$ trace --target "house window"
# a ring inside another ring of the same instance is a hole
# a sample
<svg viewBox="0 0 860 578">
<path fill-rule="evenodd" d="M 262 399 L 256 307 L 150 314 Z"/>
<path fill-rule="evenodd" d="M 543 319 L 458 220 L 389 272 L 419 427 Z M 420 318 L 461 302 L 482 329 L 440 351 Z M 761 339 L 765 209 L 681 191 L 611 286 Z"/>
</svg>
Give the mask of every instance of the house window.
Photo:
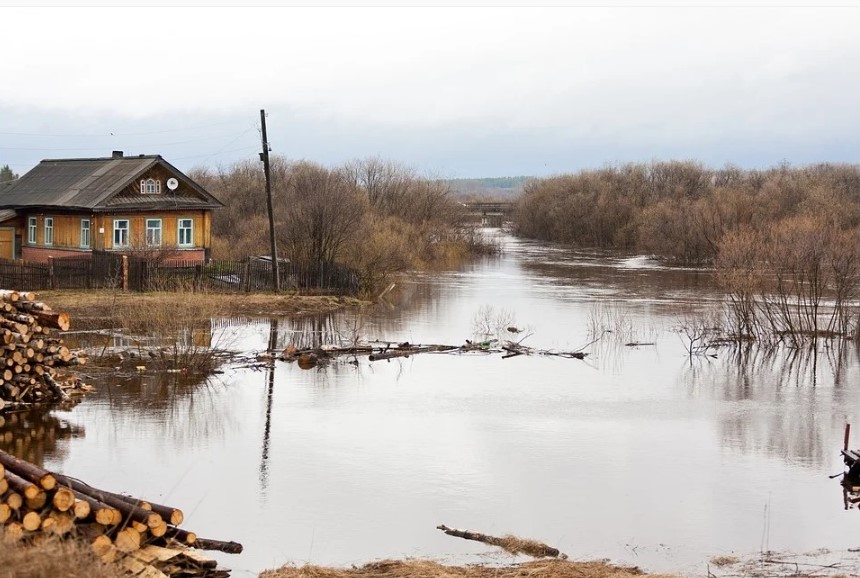
<svg viewBox="0 0 860 578">
<path fill-rule="evenodd" d="M 124 248 L 129 246 L 129 221 L 126 219 L 117 219 L 113 221 L 113 244 L 114 248 Z"/>
<path fill-rule="evenodd" d="M 151 178 L 142 180 L 141 179 L 140 188 L 142 194 L 160 194 L 161 190 L 161 185 L 160 181 Z"/>
<path fill-rule="evenodd" d="M 37 244 L 37 217 L 28 217 L 28 244 Z"/>
<path fill-rule="evenodd" d="M 178 219 L 178 246 L 193 246 L 193 219 L 188 218 Z"/>
<path fill-rule="evenodd" d="M 160 246 L 162 239 L 162 219 L 146 219 L 146 242 L 147 246 Z"/>
<path fill-rule="evenodd" d="M 53 245 L 53 217 L 46 217 L 44 221 L 44 245 Z"/>
<path fill-rule="evenodd" d="M 80 227 L 80 247 L 85 248 L 89 248 L 91 245 L 91 225 L 89 219 L 81 219 Z"/>
</svg>

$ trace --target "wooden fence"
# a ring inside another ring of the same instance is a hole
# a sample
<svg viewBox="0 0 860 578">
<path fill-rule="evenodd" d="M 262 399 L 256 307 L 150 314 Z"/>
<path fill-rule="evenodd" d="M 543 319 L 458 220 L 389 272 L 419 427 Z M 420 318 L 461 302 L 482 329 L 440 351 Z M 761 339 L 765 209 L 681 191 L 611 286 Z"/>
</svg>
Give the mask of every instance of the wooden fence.
<svg viewBox="0 0 860 578">
<path fill-rule="evenodd" d="M 273 290 L 272 262 L 268 260 L 249 258 L 240 261 L 180 262 L 160 263 L 142 258 L 94 252 L 91 257 L 53 258 L 46 264 L 0 260 L 0 288 L 24 290 L 113 288 L 135 291 L 264 292 Z M 358 290 L 358 278 L 354 271 L 338 264 L 322 263 L 311 266 L 301 266 L 290 263 L 281 263 L 279 269 L 281 290 L 320 294 L 355 294 Z"/>
</svg>

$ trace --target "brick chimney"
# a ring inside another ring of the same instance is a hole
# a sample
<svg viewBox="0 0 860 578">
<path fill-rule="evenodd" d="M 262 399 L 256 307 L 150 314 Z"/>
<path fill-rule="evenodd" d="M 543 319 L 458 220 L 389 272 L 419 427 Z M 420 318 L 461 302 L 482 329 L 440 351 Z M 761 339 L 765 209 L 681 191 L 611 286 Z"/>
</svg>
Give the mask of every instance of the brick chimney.
<svg viewBox="0 0 860 578">
<path fill-rule="evenodd" d="M 114 159 L 118 159 L 123 158 L 124 154 L 123 151 L 119 150 L 113 150 L 112 153 L 111 157 Z"/>
</svg>

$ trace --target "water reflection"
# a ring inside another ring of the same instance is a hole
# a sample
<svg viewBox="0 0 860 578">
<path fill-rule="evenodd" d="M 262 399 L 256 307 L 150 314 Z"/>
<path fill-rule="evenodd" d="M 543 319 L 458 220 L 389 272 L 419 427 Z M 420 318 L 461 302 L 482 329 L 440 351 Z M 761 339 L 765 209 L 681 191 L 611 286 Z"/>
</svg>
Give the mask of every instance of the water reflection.
<svg viewBox="0 0 860 578">
<path fill-rule="evenodd" d="M 27 410 L 0 414 L 0 449 L 19 458 L 41 466 L 50 461 L 63 461 L 68 455 L 70 440 L 85 437 L 85 428 L 64 418 L 57 416 L 55 412 L 42 408 L 35 408 Z"/>
<path fill-rule="evenodd" d="M 724 347 L 716 351 L 716 359 L 705 357 L 692 359 L 679 374 L 679 384 L 689 387 L 689 395 L 695 398 L 711 395 L 727 404 L 719 419 L 720 435 L 724 447 L 738 450 L 751 455 L 767 455 L 807 466 L 822 467 L 832 462 L 834 450 L 832 432 L 846 422 L 856 407 L 856 384 L 860 376 L 857 349 L 847 342 L 819 343 L 807 348 L 793 348 L 782 345 L 760 346 L 752 343 Z M 846 383 L 852 383 L 853 388 L 845 388 Z"/>
<path fill-rule="evenodd" d="M 268 470 L 269 449 L 271 432 L 272 411 L 272 407 L 274 395 L 274 388 L 275 362 L 274 357 L 270 357 L 265 370 L 266 376 L 266 399 L 265 422 L 263 435 L 261 460 L 259 468 L 260 474 L 260 479 L 261 495 L 264 502 L 267 496 L 269 471 Z M 279 320 L 276 318 L 270 320 L 270 325 L 268 347 L 268 353 L 273 354 L 280 350 Z"/>
<path fill-rule="evenodd" d="M 87 397 L 88 406 L 98 405 L 107 408 L 105 426 L 117 436 L 133 436 L 138 431 L 149 431 L 154 424 L 158 426 L 160 436 L 173 440 L 173 443 L 191 446 L 210 442 L 223 436 L 228 429 L 236 425 L 236 419 L 221 397 L 225 390 L 224 383 L 216 376 L 176 373 L 159 372 L 151 373 L 93 376 L 92 381 L 97 390 Z"/>
</svg>

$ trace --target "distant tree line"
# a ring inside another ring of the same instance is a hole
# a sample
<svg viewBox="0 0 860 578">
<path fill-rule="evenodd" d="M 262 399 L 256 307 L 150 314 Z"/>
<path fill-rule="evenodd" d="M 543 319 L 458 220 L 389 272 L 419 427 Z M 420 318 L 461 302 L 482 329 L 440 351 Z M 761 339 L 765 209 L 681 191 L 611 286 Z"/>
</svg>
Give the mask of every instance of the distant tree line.
<svg viewBox="0 0 860 578">
<path fill-rule="evenodd" d="M 515 229 L 520 235 L 584 247 L 616 248 L 657 255 L 670 262 L 687 265 L 713 265 L 730 301 L 730 328 L 740 338 L 787 335 L 796 340 L 805 335 L 860 333 L 857 310 L 860 288 L 860 165 L 819 164 L 794 168 L 785 164 L 764 170 L 745 170 L 731 166 L 712 170 L 696 162 L 674 161 L 611 167 L 529 181 L 515 210 Z"/>
<path fill-rule="evenodd" d="M 425 178 L 406 167 L 377 158 L 358 160 L 333 168 L 306 161 L 294 161 L 274 156 L 271 161 L 274 208 L 279 255 L 299 264 L 338 263 L 352 267 L 357 271 L 363 290 L 372 291 L 384 284 L 393 272 L 454 264 L 475 253 L 490 250 L 472 228 L 464 223 L 460 204 L 452 200 L 450 187 L 444 182 Z M 262 165 L 258 162 L 244 161 L 222 169 L 195 169 L 189 175 L 223 201 L 226 207 L 214 213 L 212 227 L 214 256 L 227 259 L 269 253 L 268 221 Z"/>
<path fill-rule="evenodd" d="M 860 169 L 859 165 L 823 164 L 794 168 L 784 165 L 764 170 L 746 170 L 731 166 L 712 170 L 692 161 L 672 161 L 647 164 L 630 164 L 531 180 L 525 184 L 514 218 L 516 233 L 527 237 L 585 247 L 617 248 L 654 254 L 680 264 L 713 264 L 726 233 L 746 229 L 759 229 L 791 218 L 810 217 L 829 229 L 851 231 L 860 227 Z"/>
</svg>

